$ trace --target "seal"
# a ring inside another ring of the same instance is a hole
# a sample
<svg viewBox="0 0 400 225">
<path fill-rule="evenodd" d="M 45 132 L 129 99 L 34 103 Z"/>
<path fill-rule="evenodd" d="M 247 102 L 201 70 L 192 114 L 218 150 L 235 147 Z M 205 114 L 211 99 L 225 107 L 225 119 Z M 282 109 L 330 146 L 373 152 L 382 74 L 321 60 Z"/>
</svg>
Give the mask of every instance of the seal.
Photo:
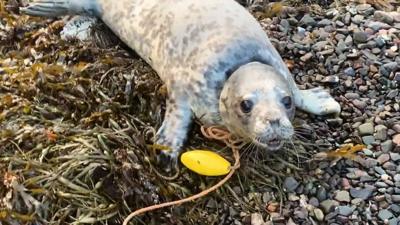
<svg viewBox="0 0 400 225">
<path fill-rule="evenodd" d="M 295 107 L 313 114 L 322 115 L 341 112 L 340 106 L 326 91 L 319 87 L 306 90 L 299 89 L 282 59 L 255 18 L 243 7 L 233 0 L 210 0 L 206 1 L 190 0 L 121 0 L 117 1 L 101 0 L 40 0 L 20 9 L 27 15 L 52 17 L 70 14 L 90 16 L 99 18 L 126 44 L 137 52 L 157 73 L 166 85 L 168 96 L 164 120 L 156 135 L 156 144 L 170 147 L 173 151 L 163 151 L 158 158 L 167 170 L 174 165 L 185 142 L 190 125 L 195 116 L 205 125 L 218 125 L 226 127 L 232 134 L 252 142 L 266 150 L 272 151 L 280 149 L 285 141 L 289 140 L 295 132 L 291 123 L 295 112 Z"/>
</svg>

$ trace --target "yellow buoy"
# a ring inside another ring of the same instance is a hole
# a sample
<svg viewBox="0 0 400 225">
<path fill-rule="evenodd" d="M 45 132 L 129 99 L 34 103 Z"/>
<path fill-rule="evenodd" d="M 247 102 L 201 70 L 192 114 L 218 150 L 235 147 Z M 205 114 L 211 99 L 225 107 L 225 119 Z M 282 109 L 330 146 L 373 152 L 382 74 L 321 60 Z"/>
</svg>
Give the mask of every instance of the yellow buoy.
<svg viewBox="0 0 400 225">
<path fill-rule="evenodd" d="M 219 176 L 224 175 L 229 173 L 231 165 L 230 162 L 225 159 L 221 156 L 214 152 L 205 150 L 194 150 L 183 153 L 181 156 L 181 161 L 186 167 L 195 172 L 201 175 L 210 176 Z"/>
</svg>

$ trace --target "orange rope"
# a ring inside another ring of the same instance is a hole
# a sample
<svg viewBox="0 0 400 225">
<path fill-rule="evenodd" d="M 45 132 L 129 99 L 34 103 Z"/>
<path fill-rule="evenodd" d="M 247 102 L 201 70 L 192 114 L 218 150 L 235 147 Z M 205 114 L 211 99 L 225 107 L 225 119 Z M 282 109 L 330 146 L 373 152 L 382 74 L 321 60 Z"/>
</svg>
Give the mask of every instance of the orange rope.
<svg viewBox="0 0 400 225">
<path fill-rule="evenodd" d="M 210 139 L 214 139 L 223 141 L 232 149 L 233 155 L 235 159 L 235 162 L 230 171 L 223 179 L 213 186 L 199 193 L 189 197 L 182 199 L 170 202 L 154 205 L 147 207 L 139 209 L 133 212 L 124 220 L 123 225 L 127 225 L 132 218 L 140 214 L 150 211 L 169 206 L 177 205 L 197 199 L 206 195 L 220 187 L 230 179 L 234 173 L 240 166 L 240 158 L 239 149 L 243 146 L 243 142 L 238 139 L 232 137 L 229 132 L 220 128 L 212 126 L 213 127 L 203 127 L 202 125 L 201 130 L 204 136 Z"/>
</svg>

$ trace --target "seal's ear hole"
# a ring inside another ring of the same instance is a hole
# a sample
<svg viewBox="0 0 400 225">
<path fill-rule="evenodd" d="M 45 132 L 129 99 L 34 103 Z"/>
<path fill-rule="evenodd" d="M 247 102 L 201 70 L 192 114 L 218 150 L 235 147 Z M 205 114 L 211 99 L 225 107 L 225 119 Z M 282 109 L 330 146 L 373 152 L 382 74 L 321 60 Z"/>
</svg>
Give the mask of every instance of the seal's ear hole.
<svg viewBox="0 0 400 225">
<path fill-rule="evenodd" d="M 287 96 L 283 97 L 281 101 L 283 105 L 284 105 L 286 109 L 290 109 L 292 106 L 292 98 L 290 96 Z"/>
<path fill-rule="evenodd" d="M 250 100 L 243 100 L 242 102 L 241 100 L 240 107 L 242 112 L 245 113 L 250 113 L 253 107 L 254 103 Z"/>
</svg>

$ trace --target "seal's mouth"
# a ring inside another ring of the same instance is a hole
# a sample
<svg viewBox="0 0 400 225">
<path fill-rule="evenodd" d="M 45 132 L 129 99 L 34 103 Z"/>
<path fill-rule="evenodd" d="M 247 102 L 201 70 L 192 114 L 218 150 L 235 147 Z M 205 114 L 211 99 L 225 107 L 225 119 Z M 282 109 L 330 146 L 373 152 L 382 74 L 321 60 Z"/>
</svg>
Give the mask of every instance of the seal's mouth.
<svg viewBox="0 0 400 225">
<path fill-rule="evenodd" d="M 263 148 L 267 149 L 271 151 L 275 151 L 280 149 L 283 146 L 284 142 L 282 139 L 276 138 L 272 138 L 274 139 L 267 140 L 263 142 L 259 141 L 261 140 L 254 139 L 253 142 L 257 145 Z"/>
</svg>

